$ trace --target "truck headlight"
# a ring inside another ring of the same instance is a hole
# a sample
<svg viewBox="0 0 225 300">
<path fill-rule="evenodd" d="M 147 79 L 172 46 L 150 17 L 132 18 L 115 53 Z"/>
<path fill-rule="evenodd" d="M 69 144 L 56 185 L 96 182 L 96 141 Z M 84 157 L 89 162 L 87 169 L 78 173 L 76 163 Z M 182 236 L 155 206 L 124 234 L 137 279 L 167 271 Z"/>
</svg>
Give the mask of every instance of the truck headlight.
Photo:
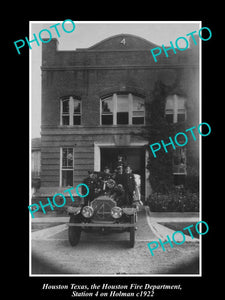
<svg viewBox="0 0 225 300">
<path fill-rule="evenodd" d="M 111 209 L 111 214 L 113 218 L 117 219 L 121 217 L 123 212 L 122 213 L 122 209 L 120 207 L 116 206 Z"/>
<path fill-rule="evenodd" d="M 87 206 L 83 207 L 82 211 L 82 215 L 86 218 L 88 218 L 92 217 L 94 213 L 94 209 L 90 206 Z"/>
</svg>

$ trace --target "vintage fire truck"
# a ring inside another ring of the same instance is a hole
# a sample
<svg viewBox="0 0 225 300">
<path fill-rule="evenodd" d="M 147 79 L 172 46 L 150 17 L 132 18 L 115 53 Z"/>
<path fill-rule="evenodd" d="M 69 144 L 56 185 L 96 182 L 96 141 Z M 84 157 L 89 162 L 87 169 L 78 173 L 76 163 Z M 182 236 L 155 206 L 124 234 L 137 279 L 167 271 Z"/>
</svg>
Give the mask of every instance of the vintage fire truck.
<svg viewBox="0 0 225 300">
<path fill-rule="evenodd" d="M 67 206 L 67 213 L 71 216 L 68 225 L 68 235 L 69 241 L 72 246 L 75 246 L 79 243 L 82 231 L 88 231 L 92 230 L 93 232 L 97 231 L 106 232 L 122 232 L 127 231 L 129 234 L 129 246 L 134 248 L 135 240 L 135 231 L 137 228 L 137 212 L 140 206 L 141 202 L 138 195 L 140 192 L 137 184 L 136 187 L 134 200 L 131 205 L 127 205 L 124 200 L 125 194 L 123 186 L 121 184 L 117 184 L 115 180 L 111 178 L 106 179 L 101 177 L 101 174 L 96 174 L 97 178 L 96 181 L 97 183 L 91 198 L 90 196 L 87 201 L 81 201 L 80 204 L 75 203 L 73 206 Z"/>
</svg>

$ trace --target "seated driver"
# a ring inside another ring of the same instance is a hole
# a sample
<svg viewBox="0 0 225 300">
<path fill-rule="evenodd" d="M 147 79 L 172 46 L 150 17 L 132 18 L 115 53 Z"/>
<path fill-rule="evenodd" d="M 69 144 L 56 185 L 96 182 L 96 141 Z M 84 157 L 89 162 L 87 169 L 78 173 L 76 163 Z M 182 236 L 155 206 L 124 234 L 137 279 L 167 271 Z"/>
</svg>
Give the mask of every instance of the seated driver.
<svg viewBox="0 0 225 300">
<path fill-rule="evenodd" d="M 105 193 L 109 192 L 109 186 L 108 188 L 107 183 L 111 178 L 112 180 L 112 174 L 110 172 L 110 168 L 107 166 L 105 166 L 103 171 L 100 176 L 101 188 L 104 192 Z"/>
</svg>

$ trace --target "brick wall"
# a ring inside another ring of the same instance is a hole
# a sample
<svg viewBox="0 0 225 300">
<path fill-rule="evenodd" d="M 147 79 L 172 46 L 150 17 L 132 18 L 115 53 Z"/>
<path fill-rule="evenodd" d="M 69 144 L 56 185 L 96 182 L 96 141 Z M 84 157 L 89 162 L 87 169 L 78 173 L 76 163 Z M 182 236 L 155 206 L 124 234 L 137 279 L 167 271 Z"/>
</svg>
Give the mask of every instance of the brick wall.
<svg viewBox="0 0 225 300">
<path fill-rule="evenodd" d="M 114 128 L 100 126 L 100 98 L 105 95 L 122 91 L 142 95 L 147 103 L 151 102 L 151 94 L 157 81 L 161 81 L 176 92 L 183 93 L 188 99 L 189 116 L 196 125 L 198 121 L 198 56 L 195 51 L 189 50 L 171 55 L 169 59 L 162 55 L 156 64 L 149 50 L 157 46 L 147 41 L 130 35 L 119 35 L 113 38 L 108 39 L 88 49 L 79 49 L 72 51 L 57 51 L 57 39 L 42 45 L 42 126 L 41 183 L 42 187 L 59 187 L 60 171 L 60 147 L 74 147 L 74 185 L 80 183 L 82 178 L 86 176 L 87 171 L 94 168 L 94 142 L 108 137 L 113 141 L 115 136 L 123 134 L 129 135 L 135 130 L 139 131 L 141 127 L 129 126 L 118 126 Z M 60 126 L 60 97 L 71 95 L 79 97 L 82 101 L 82 125 L 68 128 Z M 151 127 L 151 112 L 146 112 L 146 125 Z M 126 45 L 119 44 L 124 36 L 126 40 Z"/>
</svg>

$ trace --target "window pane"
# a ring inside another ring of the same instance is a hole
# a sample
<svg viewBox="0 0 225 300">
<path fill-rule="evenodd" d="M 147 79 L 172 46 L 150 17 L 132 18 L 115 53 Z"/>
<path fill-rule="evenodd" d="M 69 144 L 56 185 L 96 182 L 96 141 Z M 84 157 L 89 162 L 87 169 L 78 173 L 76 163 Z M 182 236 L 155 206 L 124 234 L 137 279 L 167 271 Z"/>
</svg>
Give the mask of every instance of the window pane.
<svg viewBox="0 0 225 300">
<path fill-rule="evenodd" d="M 136 125 L 140 124 L 144 124 L 144 117 L 133 117 L 132 120 L 132 124 Z"/>
<path fill-rule="evenodd" d="M 173 114 L 166 114 L 166 119 L 168 123 L 173 123 Z"/>
<path fill-rule="evenodd" d="M 113 104 L 112 97 L 108 97 L 110 98 L 107 98 L 103 100 L 102 101 L 102 113 L 106 114 L 109 113 L 109 114 L 113 113 Z"/>
<path fill-rule="evenodd" d="M 128 124 L 129 122 L 128 116 L 128 112 L 118 112 L 117 115 L 117 124 Z"/>
<path fill-rule="evenodd" d="M 173 156 L 173 173 L 184 174 L 186 174 L 186 152 L 185 148 L 175 149 Z"/>
<path fill-rule="evenodd" d="M 167 98 L 166 103 L 166 108 L 165 106 L 166 110 L 172 110 L 173 112 L 174 108 L 174 98 L 171 96 Z"/>
<path fill-rule="evenodd" d="M 133 117 L 144 117 L 144 111 L 133 111 Z"/>
<path fill-rule="evenodd" d="M 174 175 L 174 185 L 184 185 L 185 183 L 186 175 Z"/>
<path fill-rule="evenodd" d="M 73 125 L 81 125 L 81 116 L 75 115 L 73 118 Z"/>
<path fill-rule="evenodd" d="M 73 148 L 63 148 L 62 155 L 62 167 L 65 168 L 73 168 Z"/>
<path fill-rule="evenodd" d="M 186 176 L 186 165 L 174 165 L 173 168 L 173 174 L 185 174 Z"/>
<path fill-rule="evenodd" d="M 144 99 L 138 97 L 133 95 L 133 111 L 140 111 L 144 112 Z"/>
<path fill-rule="evenodd" d="M 62 170 L 62 186 L 73 186 L 73 170 Z"/>
<path fill-rule="evenodd" d="M 177 119 L 178 117 L 178 122 L 186 121 L 185 120 L 185 114 L 184 113 L 182 114 L 178 114 Z"/>
<path fill-rule="evenodd" d="M 62 105 L 62 112 L 65 113 L 69 113 L 69 100 L 63 100 Z"/>
<path fill-rule="evenodd" d="M 64 148 L 62 152 L 62 166 L 67 166 L 67 148 Z"/>
<path fill-rule="evenodd" d="M 73 148 L 68 148 L 67 151 L 67 163 L 68 167 L 73 167 Z"/>
<path fill-rule="evenodd" d="M 62 116 L 62 125 L 69 125 L 69 115 L 67 116 Z"/>
<path fill-rule="evenodd" d="M 81 112 L 81 101 L 79 100 L 74 99 L 74 114 L 80 114 Z"/>
<path fill-rule="evenodd" d="M 113 115 L 111 114 L 112 115 L 108 114 L 110 115 L 102 115 L 102 125 L 112 125 L 113 123 Z"/>
<path fill-rule="evenodd" d="M 128 112 L 129 110 L 128 99 L 128 95 L 117 95 L 117 112 Z"/>
<path fill-rule="evenodd" d="M 178 109 L 183 109 L 184 111 L 185 107 L 185 99 L 183 98 L 178 97 L 178 99 L 177 104 L 178 102 L 177 106 L 178 104 Z"/>
</svg>

